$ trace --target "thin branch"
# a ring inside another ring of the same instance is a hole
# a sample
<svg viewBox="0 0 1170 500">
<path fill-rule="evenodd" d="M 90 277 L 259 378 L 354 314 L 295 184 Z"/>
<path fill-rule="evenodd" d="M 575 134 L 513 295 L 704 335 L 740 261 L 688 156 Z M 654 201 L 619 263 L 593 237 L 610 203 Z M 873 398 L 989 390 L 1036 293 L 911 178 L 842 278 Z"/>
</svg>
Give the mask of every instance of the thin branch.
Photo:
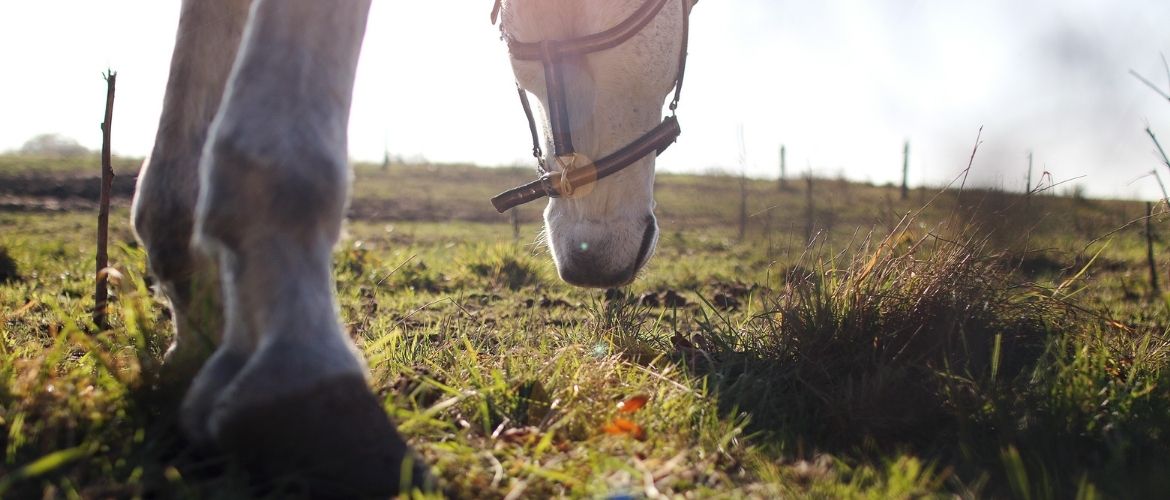
<svg viewBox="0 0 1170 500">
<path fill-rule="evenodd" d="M 107 84 L 104 118 L 101 128 L 103 138 L 101 155 L 102 173 L 99 206 L 97 243 L 95 305 L 93 316 L 94 323 L 100 329 L 108 328 L 108 294 L 107 281 L 108 273 L 104 271 L 108 266 L 108 226 L 110 197 L 114 176 L 111 161 L 111 136 L 116 77 L 116 73 L 108 69 L 103 76 Z"/>
<path fill-rule="evenodd" d="M 1170 101 L 1170 94 L 1157 87 L 1155 84 L 1138 73 L 1134 70 L 1130 69 L 1129 73 L 1146 85 L 1158 94 L 1169 101 Z"/>
</svg>

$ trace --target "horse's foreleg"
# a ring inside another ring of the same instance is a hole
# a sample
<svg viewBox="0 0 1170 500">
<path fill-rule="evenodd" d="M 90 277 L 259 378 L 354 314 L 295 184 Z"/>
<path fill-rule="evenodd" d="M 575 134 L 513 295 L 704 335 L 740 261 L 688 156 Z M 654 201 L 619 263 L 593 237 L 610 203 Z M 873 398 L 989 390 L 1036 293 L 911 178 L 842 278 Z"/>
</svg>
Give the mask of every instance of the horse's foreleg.
<svg viewBox="0 0 1170 500">
<path fill-rule="evenodd" d="M 228 325 L 221 351 L 252 353 L 240 367 L 238 357 L 216 355 L 196 379 L 185 409 L 190 424 L 267 471 L 307 475 L 312 483 L 327 490 L 385 494 L 397 490 L 404 457 L 410 454 L 366 384 L 366 365 L 339 323 L 331 262 L 347 201 L 349 182 L 346 133 L 354 77 L 369 5 L 369 0 L 258 0 L 199 169 L 204 184 L 197 205 L 196 241 L 218 258 Z M 219 386 L 219 373 L 239 372 L 226 386 Z M 421 480 L 424 469 L 414 462 L 414 480 Z"/>
<path fill-rule="evenodd" d="M 152 154 L 140 173 L 133 205 L 133 226 L 149 255 L 150 267 L 164 293 L 169 297 L 175 329 L 175 338 L 165 358 L 164 368 L 165 382 L 181 390 L 200 367 L 219 341 L 222 324 L 216 272 L 208 259 L 192 249 L 191 245 L 198 188 L 198 165 L 211 121 L 218 110 L 232 63 L 235 58 L 247 19 L 251 0 L 185 0 L 182 7 L 160 121 Z"/>
</svg>

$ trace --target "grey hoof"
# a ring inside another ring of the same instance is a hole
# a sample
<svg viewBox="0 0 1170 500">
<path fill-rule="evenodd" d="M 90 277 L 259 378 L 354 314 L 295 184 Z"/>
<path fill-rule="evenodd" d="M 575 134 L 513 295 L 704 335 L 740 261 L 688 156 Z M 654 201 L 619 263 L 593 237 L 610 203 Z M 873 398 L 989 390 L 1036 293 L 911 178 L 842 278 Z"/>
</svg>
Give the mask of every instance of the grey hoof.
<svg viewBox="0 0 1170 500">
<path fill-rule="evenodd" d="M 221 400 L 213 416 L 216 442 L 224 449 L 240 459 L 248 470 L 273 484 L 298 486 L 311 497 L 387 497 L 416 488 L 426 491 L 433 490 L 434 481 L 427 467 L 401 438 L 362 378 L 355 374 L 325 380 L 304 391 L 246 406 L 239 406 Z"/>
<path fill-rule="evenodd" d="M 246 355 L 220 349 L 210 358 L 191 383 L 182 402 L 180 417 L 181 427 L 193 444 L 201 448 L 210 448 L 214 446 L 209 427 L 210 418 L 217 399 L 223 391 L 241 371 L 247 360 Z"/>
</svg>

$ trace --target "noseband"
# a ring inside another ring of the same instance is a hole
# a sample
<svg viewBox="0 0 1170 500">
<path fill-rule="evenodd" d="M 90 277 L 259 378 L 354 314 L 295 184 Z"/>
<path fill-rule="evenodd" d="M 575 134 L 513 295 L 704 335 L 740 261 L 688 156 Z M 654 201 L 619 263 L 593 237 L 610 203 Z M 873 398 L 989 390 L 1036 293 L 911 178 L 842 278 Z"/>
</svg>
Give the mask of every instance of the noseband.
<svg viewBox="0 0 1170 500">
<path fill-rule="evenodd" d="M 579 156 L 573 146 L 561 63 L 567 57 L 581 56 L 613 48 L 627 41 L 642 30 L 656 17 L 668 0 L 646 0 L 633 14 L 614 27 L 595 34 L 563 40 L 545 40 L 537 42 L 520 42 L 505 34 L 511 56 L 518 60 L 540 61 L 543 67 L 548 100 L 548 111 L 555 159 L 561 166 L 561 170 L 551 170 L 546 167 L 536 125 L 526 91 L 517 84 L 517 89 L 528 123 L 533 145 L 533 155 L 537 160 L 540 177 L 536 180 L 501 193 L 490 200 L 500 214 L 516 206 L 545 197 L 571 196 L 575 188 L 599 181 L 624 169 L 652 152 L 660 155 L 682 133 L 675 114 L 681 93 L 687 53 L 688 23 L 691 0 L 681 0 L 683 8 L 683 31 L 673 98 L 669 106 L 671 114 L 658 125 L 631 143 L 588 165 L 574 165 Z M 496 0 L 491 19 L 495 23 L 500 7 L 500 0 Z"/>
</svg>

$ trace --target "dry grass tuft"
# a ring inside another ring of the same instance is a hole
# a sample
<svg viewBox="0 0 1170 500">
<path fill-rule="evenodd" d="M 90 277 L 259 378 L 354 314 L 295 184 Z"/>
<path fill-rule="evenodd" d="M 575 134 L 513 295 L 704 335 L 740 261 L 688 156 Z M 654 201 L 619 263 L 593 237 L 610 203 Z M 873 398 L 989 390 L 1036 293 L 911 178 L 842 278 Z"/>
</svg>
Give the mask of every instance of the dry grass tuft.
<svg viewBox="0 0 1170 500">
<path fill-rule="evenodd" d="M 843 269 L 825 268 L 825 278 L 818 281 L 796 277 L 774 301 L 773 309 L 759 318 L 768 332 L 767 357 L 785 364 L 781 378 L 791 384 L 792 397 L 803 406 L 798 420 L 813 423 L 830 442 L 922 443 L 925 438 L 938 439 L 939 432 L 954 426 L 954 413 L 970 403 L 964 399 L 960 381 L 1010 380 L 1025 374 L 1041 354 L 1051 329 L 1072 319 L 1072 311 L 1031 288 L 1015 285 L 998 255 L 986 253 L 981 241 L 950 242 L 931 236 L 901 251 L 884 242 L 871 252 L 862 252 Z"/>
</svg>

